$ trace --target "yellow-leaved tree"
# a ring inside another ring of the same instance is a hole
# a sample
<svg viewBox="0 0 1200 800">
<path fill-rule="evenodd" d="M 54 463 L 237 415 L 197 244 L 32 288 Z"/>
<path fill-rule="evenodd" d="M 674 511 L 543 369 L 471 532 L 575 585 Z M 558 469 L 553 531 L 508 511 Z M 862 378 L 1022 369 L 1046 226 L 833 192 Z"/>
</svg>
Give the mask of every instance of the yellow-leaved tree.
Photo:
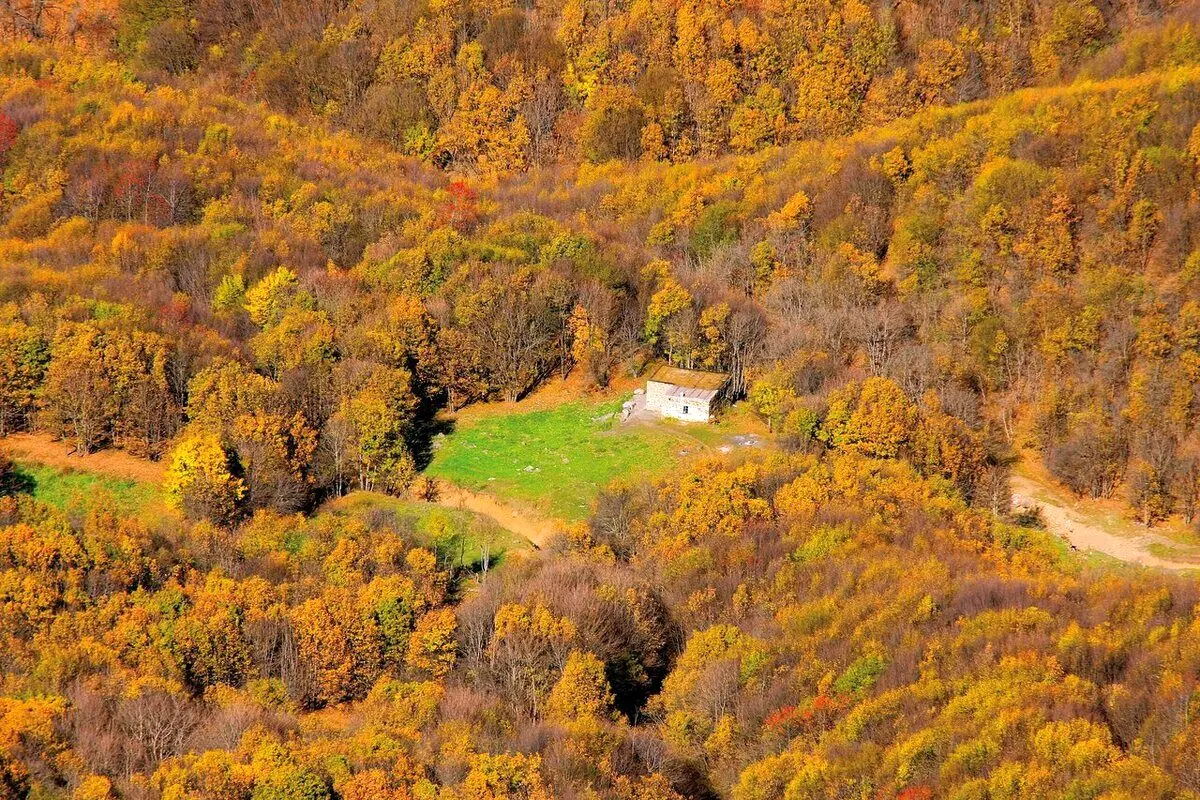
<svg viewBox="0 0 1200 800">
<path fill-rule="evenodd" d="M 604 671 L 604 663 L 592 653 L 578 650 L 571 650 L 559 680 L 549 694 L 546 710 L 548 719 L 561 722 L 570 722 L 587 717 L 603 719 L 612 717 L 614 697 Z"/>
<path fill-rule="evenodd" d="M 850 384 L 831 395 L 828 411 L 821 437 L 833 446 L 856 450 L 866 455 L 879 458 L 896 458 L 913 437 L 918 419 L 917 407 L 894 381 L 881 377 L 871 377 L 860 385 Z"/>
<path fill-rule="evenodd" d="M 190 516 L 205 517 L 218 522 L 227 523 L 236 517 L 240 502 L 246 493 L 245 482 L 231 471 L 231 458 L 216 432 L 195 428 L 172 450 L 164 484 L 164 491 L 168 504 L 184 511 Z"/>
</svg>

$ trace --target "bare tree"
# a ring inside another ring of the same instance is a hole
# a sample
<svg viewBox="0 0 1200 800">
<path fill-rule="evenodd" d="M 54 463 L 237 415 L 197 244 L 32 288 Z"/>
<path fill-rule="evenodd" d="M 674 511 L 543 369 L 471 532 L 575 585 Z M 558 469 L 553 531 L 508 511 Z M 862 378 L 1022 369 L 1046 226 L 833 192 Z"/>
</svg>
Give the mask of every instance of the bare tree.
<svg viewBox="0 0 1200 800">
<path fill-rule="evenodd" d="M 745 394 L 746 386 L 745 371 L 748 364 L 760 353 L 767 330 L 767 321 L 765 316 L 755 304 L 743 303 L 733 309 L 726 323 L 725 337 L 727 348 L 727 368 L 731 376 L 729 390 L 734 399 Z"/>
<path fill-rule="evenodd" d="M 63 18 L 62 3 L 57 0 L 0 0 L 0 8 L 5 16 L 7 32 L 12 36 L 39 39 L 52 35 L 57 29 Z"/>
<path fill-rule="evenodd" d="M 974 488 L 974 499 L 976 504 L 988 509 L 994 514 L 999 516 L 1006 515 L 1011 510 L 1012 502 L 1012 492 L 1010 484 L 1010 472 L 1006 466 L 996 465 L 987 467 L 981 475 Z"/>
<path fill-rule="evenodd" d="M 867 355 L 869 369 L 872 375 L 883 375 L 888 374 L 891 362 L 902 342 L 910 335 L 911 327 L 905 313 L 897 304 L 889 303 L 869 307 L 856 316 L 851 323 L 852 335 L 860 347 Z"/>
<path fill-rule="evenodd" d="M 203 704 L 184 695 L 157 688 L 146 688 L 136 696 L 119 701 L 115 718 L 118 727 L 127 738 L 125 761 L 126 775 L 136 772 L 151 773 L 164 759 L 184 753 L 190 736 L 203 719 Z"/>
</svg>

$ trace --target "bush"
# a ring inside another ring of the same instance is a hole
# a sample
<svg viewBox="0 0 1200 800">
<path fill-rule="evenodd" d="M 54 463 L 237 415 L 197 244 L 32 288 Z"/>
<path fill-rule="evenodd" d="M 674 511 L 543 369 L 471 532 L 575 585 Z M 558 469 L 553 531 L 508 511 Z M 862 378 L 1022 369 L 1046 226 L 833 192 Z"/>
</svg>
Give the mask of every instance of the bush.
<svg viewBox="0 0 1200 800">
<path fill-rule="evenodd" d="M 642 153 L 641 132 L 644 121 L 644 114 L 641 104 L 629 91 L 612 90 L 598 93 L 582 126 L 581 139 L 584 153 L 589 160 L 597 163 L 615 159 L 634 160 Z"/>
<path fill-rule="evenodd" d="M 150 68 L 164 71 L 172 75 L 178 75 L 191 70 L 196 66 L 198 55 L 198 45 L 195 35 L 186 21 L 176 18 L 171 18 L 158 23 L 149 29 L 143 45 L 141 55 L 143 63 Z"/>
<path fill-rule="evenodd" d="M 691 235 L 690 250 L 700 259 L 712 253 L 717 247 L 735 242 L 740 234 L 739 210 L 737 204 L 731 201 L 719 201 L 707 209 L 696 225 Z"/>
<path fill-rule="evenodd" d="M 1128 452 L 1126 442 L 1115 431 L 1089 426 L 1072 432 L 1066 439 L 1050 447 L 1046 453 L 1045 462 L 1050 471 L 1077 494 L 1098 497 L 1108 496 L 1114 491 L 1124 472 Z"/>
</svg>

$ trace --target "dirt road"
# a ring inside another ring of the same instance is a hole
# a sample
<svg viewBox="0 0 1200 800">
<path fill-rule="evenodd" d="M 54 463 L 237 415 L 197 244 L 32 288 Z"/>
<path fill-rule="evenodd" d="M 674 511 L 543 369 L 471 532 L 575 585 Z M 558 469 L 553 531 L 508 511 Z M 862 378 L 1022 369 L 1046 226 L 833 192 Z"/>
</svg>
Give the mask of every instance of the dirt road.
<svg viewBox="0 0 1200 800">
<path fill-rule="evenodd" d="M 1172 570 L 1200 570 L 1200 561 L 1192 562 L 1162 558 L 1150 552 L 1149 547 L 1156 544 L 1179 547 L 1167 538 L 1131 526 L 1130 535 L 1119 535 L 1104 529 L 1073 504 L 1069 505 L 1065 500 L 1030 478 L 1014 474 L 1010 482 L 1015 497 L 1033 501 L 1040 506 L 1042 517 L 1049 531 L 1065 539 L 1080 550 L 1093 550 L 1125 562 L 1154 568 Z"/>
<path fill-rule="evenodd" d="M 444 481 L 439 481 L 436 503 L 451 508 L 462 508 L 492 519 L 501 527 L 527 539 L 537 547 L 542 548 L 556 535 L 562 532 L 562 525 L 556 521 L 535 515 L 504 503 L 492 496 L 467 490 Z"/>
</svg>

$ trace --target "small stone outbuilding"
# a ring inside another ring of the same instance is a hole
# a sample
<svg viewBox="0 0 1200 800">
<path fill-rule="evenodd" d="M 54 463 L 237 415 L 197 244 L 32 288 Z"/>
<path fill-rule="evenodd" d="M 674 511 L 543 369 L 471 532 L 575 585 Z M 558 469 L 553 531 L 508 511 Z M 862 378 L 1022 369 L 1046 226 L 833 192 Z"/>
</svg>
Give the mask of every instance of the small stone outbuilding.
<svg viewBox="0 0 1200 800">
<path fill-rule="evenodd" d="M 672 418 L 687 422 L 708 422 L 715 413 L 727 390 L 730 376 L 726 373 L 707 372 L 660 365 L 649 376 L 646 387 L 646 409 L 666 418 Z"/>
</svg>

